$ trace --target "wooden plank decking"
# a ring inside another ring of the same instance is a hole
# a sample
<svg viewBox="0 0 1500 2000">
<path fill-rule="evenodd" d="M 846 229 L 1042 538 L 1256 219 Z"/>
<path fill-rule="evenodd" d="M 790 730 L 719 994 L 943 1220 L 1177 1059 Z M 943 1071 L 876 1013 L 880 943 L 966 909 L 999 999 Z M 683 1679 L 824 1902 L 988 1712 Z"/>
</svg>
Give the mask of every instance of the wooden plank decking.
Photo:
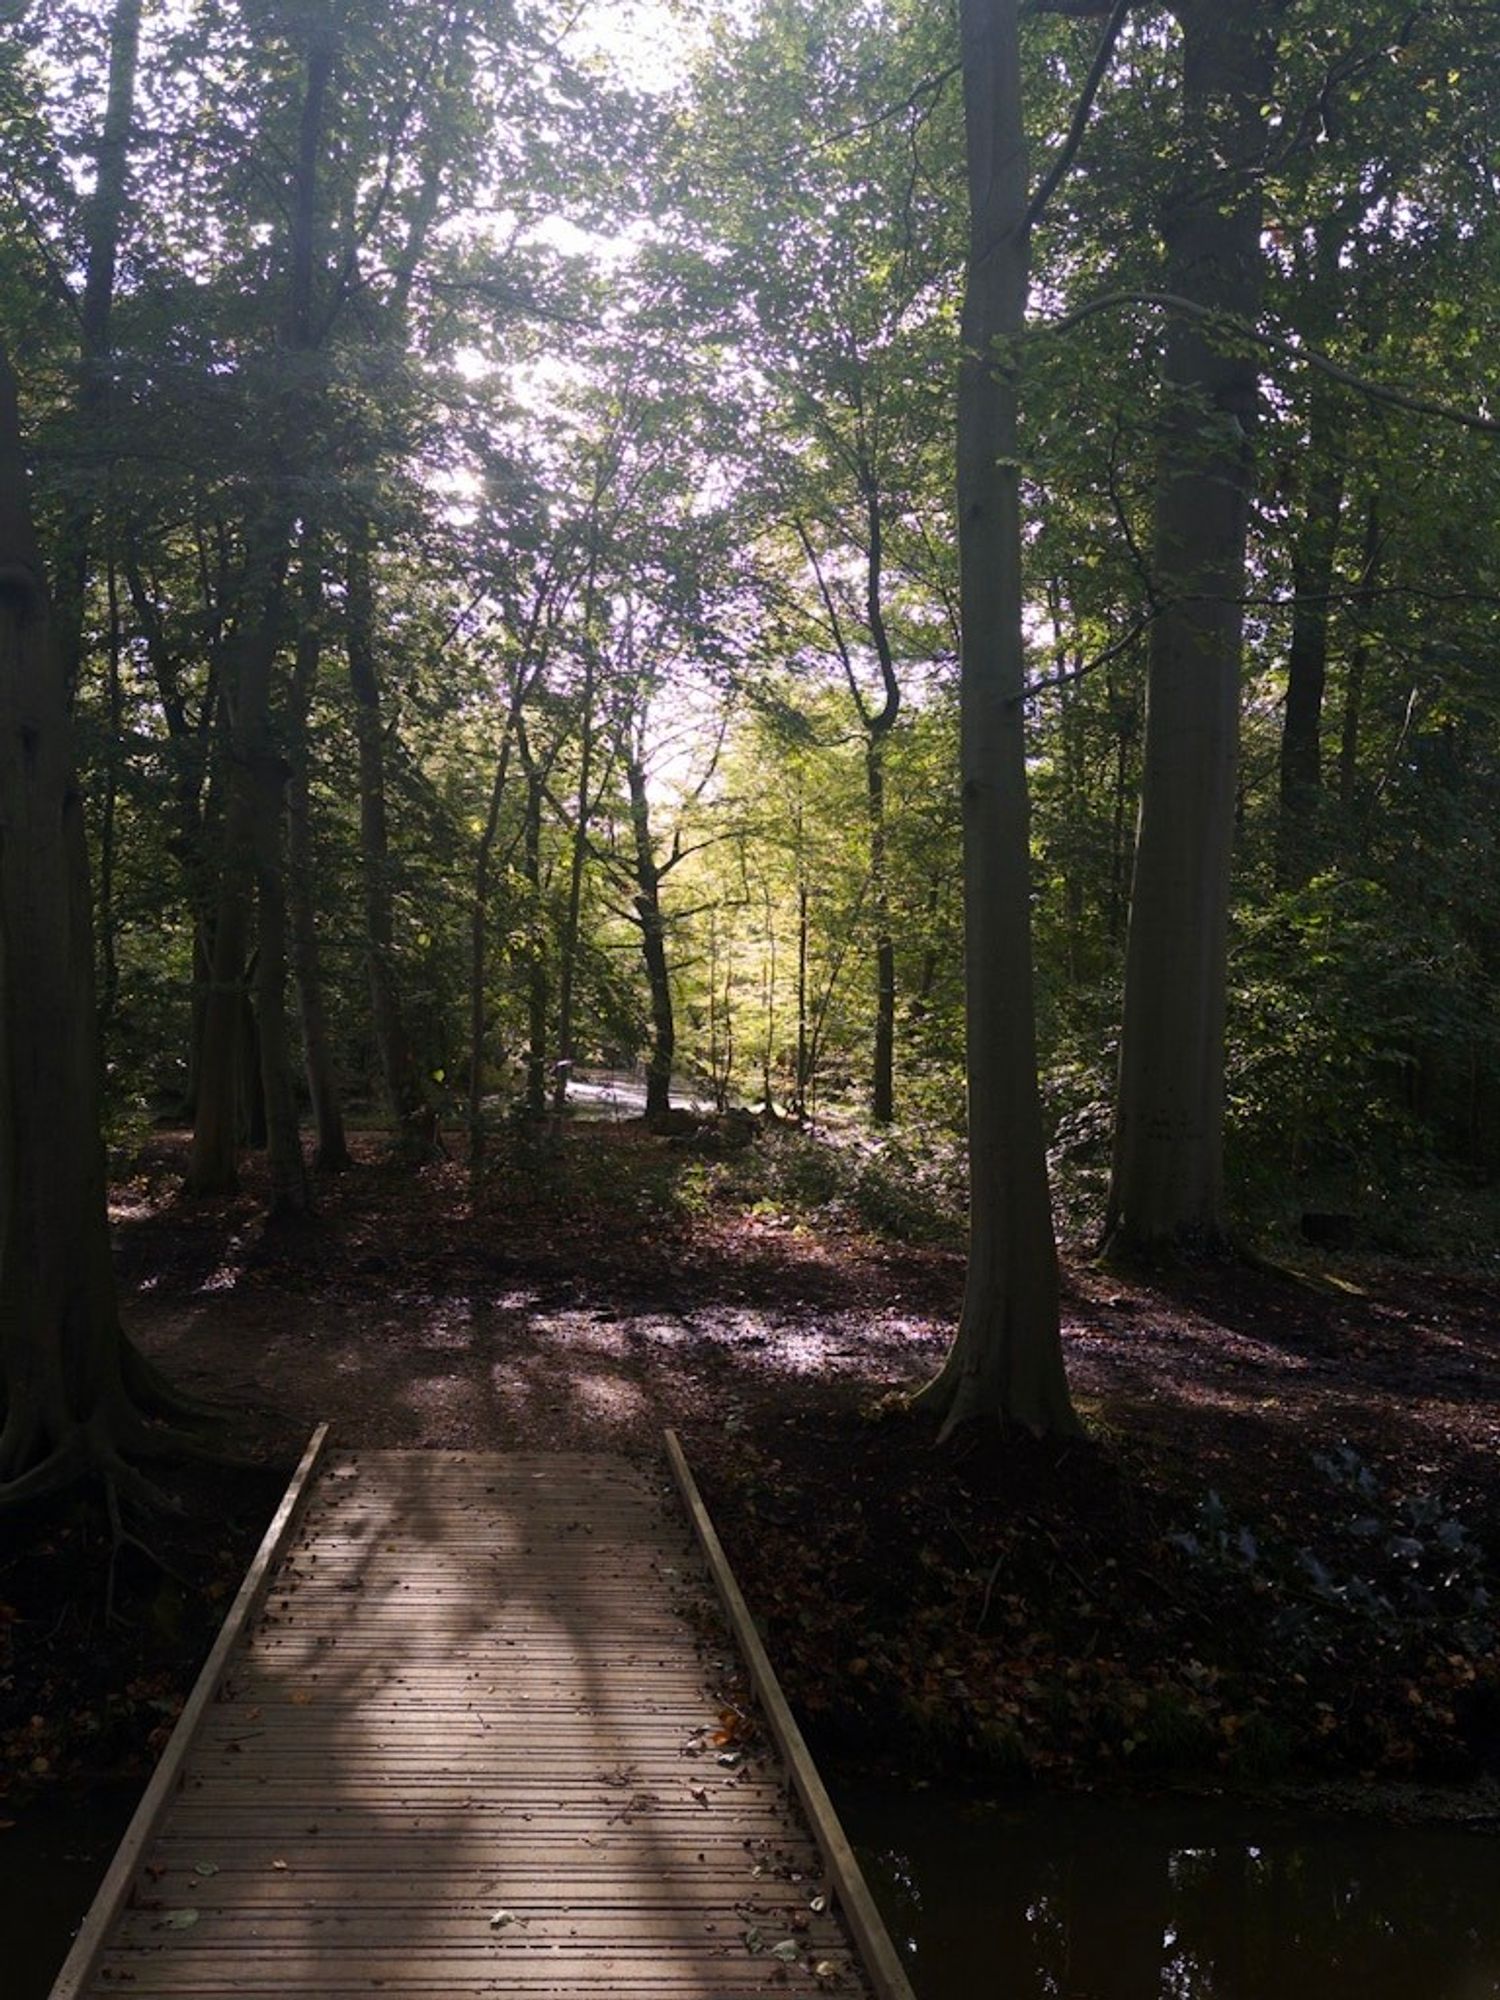
<svg viewBox="0 0 1500 2000">
<path fill-rule="evenodd" d="M 717 1743 L 722 1646 L 694 1637 L 707 1593 L 686 1525 L 658 1488 L 624 1461 L 580 1456 L 370 1452 L 332 1455 L 317 1476 L 244 1640 L 207 1687 L 173 1791 L 137 1854 L 129 1891 L 90 1920 L 53 1993 L 202 1999 L 257 1993 L 312 2000 L 347 1994 L 740 2000 L 763 1994 L 909 1995 L 877 1968 L 871 1985 L 835 1916 L 821 1858 L 788 1801 L 785 1772 L 770 1749 Z"/>
</svg>

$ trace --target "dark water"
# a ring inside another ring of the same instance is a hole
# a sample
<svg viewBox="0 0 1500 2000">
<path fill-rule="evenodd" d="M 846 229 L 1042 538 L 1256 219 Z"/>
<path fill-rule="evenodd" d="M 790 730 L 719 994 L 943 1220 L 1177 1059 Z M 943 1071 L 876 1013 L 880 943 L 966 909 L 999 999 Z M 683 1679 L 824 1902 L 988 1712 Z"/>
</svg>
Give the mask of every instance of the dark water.
<svg viewBox="0 0 1500 2000">
<path fill-rule="evenodd" d="M 1212 1805 L 1035 1798 L 974 1810 L 934 1796 L 852 1786 L 838 1789 L 838 1807 L 921 2000 L 1322 2000 L 1500 2000 L 1500 1836 L 1323 1819 Z"/>
<path fill-rule="evenodd" d="M 1500 1836 L 1303 1817 L 1219 1805 L 1029 1798 L 986 1809 L 864 1784 L 838 1787 L 837 1803 L 921 2000 L 1500 2000 Z M 83 1798 L 53 1797 L 11 1812 L 15 1825 L 0 1832 L 0 1991 L 6 2000 L 43 2000 L 135 1805 L 138 1788 L 125 1784 Z"/>
<path fill-rule="evenodd" d="M 86 1796 L 52 1795 L 18 1808 L 0 1800 L 1 1814 L 14 1823 L 0 1832 L 0 1992 L 6 2000 L 44 2000 L 129 1821 L 142 1788 L 138 1782 L 106 1785 Z"/>
</svg>

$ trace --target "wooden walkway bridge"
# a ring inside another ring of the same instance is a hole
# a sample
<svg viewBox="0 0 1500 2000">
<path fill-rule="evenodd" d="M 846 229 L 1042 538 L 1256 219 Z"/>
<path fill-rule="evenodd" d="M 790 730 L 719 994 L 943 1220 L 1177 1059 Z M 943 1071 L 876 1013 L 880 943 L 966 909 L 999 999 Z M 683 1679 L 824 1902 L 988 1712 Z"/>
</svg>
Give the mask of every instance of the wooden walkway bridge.
<svg viewBox="0 0 1500 2000">
<path fill-rule="evenodd" d="M 817 1993 L 911 2000 L 909 1987 L 772 1676 L 675 1439 L 667 1442 L 683 1505 L 622 1460 L 577 1456 L 325 1451 L 322 1431 L 313 1440 L 53 1992 L 53 2000 L 122 1994 L 192 2000 L 261 1994 L 312 2000 L 353 1993 L 550 2000 L 731 2000 Z M 705 1635 L 706 1558 L 771 1731 L 745 1743 L 718 1690 L 737 1678 L 725 1640 Z"/>
</svg>

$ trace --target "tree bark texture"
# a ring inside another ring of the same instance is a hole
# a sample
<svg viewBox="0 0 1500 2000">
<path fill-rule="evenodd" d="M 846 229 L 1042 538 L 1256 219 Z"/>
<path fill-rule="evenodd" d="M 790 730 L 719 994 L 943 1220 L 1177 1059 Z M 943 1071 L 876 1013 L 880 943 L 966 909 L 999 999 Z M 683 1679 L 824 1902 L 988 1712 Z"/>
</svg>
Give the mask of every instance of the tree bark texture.
<svg viewBox="0 0 1500 2000">
<path fill-rule="evenodd" d="M 266 412 L 271 441 L 262 473 L 266 493 L 247 524 L 239 626 L 230 652 L 230 741 L 225 767 L 223 841 L 187 1191 L 200 1196 L 230 1193 L 237 1187 L 238 1097 L 256 1095 L 244 1087 L 254 1078 L 267 1114 L 267 1136 L 279 1151 L 273 1169 L 289 1190 L 300 1174 L 284 1151 L 291 1132 L 277 1104 L 289 1086 L 263 1066 L 284 1062 L 288 1041 L 284 1018 L 285 917 L 281 886 L 267 887 L 268 856 L 278 851 L 284 769 L 272 728 L 272 691 L 276 661 L 285 630 L 285 588 L 296 526 L 297 479 L 310 426 L 307 391 L 296 361 L 314 346 L 313 291 L 316 262 L 318 169 L 336 53 L 332 13 L 321 5 L 308 15 L 297 157 L 289 193 L 289 285 L 278 330 L 279 349 L 292 362 L 278 396 Z M 236 1064 L 236 1045 L 242 1050 L 253 895 L 263 898 L 261 916 L 270 920 L 272 965 L 262 962 L 257 989 L 263 1015 L 257 1062 Z"/>
<path fill-rule="evenodd" d="M 884 699 L 879 711 L 871 714 L 859 703 L 866 730 L 866 769 L 870 846 L 871 898 L 875 929 L 876 1013 L 873 1058 L 871 1115 L 876 1126 L 890 1125 L 895 1115 L 894 1082 L 896 986 L 896 955 L 891 929 L 887 854 L 884 749 L 899 714 L 900 692 L 884 610 L 883 510 L 875 471 L 866 453 L 861 456 L 861 477 L 867 526 L 866 601 L 867 618 L 881 672 Z"/>
<path fill-rule="evenodd" d="M 1245 553 L 1258 373 L 1253 351 L 1231 332 L 1183 317 L 1169 322 L 1156 472 L 1153 561 L 1162 608 L 1151 633 L 1141 801 L 1127 944 L 1120 1073 L 1106 1239 L 1112 1251 L 1132 1255 L 1215 1249 L 1226 1241 L 1223 1165 L 1225 1025 L 1230 867 L 1235 811 Z M 1260 168 L 1272 71 L 1268 5 L 1222 6 L 1215 0 L 1187 0 L 1177 10 L 1184 38 L 1178 181 L 1163 218 L 1168 288 L 1210 310 L 1254 323 L 1262 288 Z"/>
<path fill-rule="evenodd" d="M 90 890 L 82 802 L 75 776 L 65 680 L 29 499 L 20 439 L 14 376 L 0 349 L 0 1397 L 0 1500 L 19 1501 L 95 1470 L 126 1491 L 139 1484 L 120 1454 L 154 1442 L 136 1393 L 150 1378 L 120 1329 L 108 1234 L 105 1155 L 99 1129 L 99 1073 Z"/>
<path fill-rule="evenodd" d="M 437 1146 L 437 1119 L 423 1087 L 406 1022 L 397 981 L 391 887 L 392 874 L 385 793 L 385 747 L 380 687 L 374 645 L 374 610 L 367 521 L 360 520 L 352 531 L 348 556 L 346 611 L 347 652 L 358 742 L 361 858 L 367 970 L 374 1032 L 386 1096 L 398 1151 L 415 1158 L 431 1157 Z"/>
<path fill-rule="evenodd" d="M 1345 858 L 1356 861 L 1363 851 L 1363 829 L 1359 795 L 1359 761 L 1365 693 L 1370 646 L 1362 622 L 1347 655 L 1345 668 L 1338 771 L 1341 832 Z M 1383 545 L 1380 491 L 1376 489 L 1370 492 L 1366 507 L 1357 610 L 1363 610 L 1373 588 Z"/>
<path fill-rule="evenodd" d="M 313 885 L 314 875 L 313 834 L 310 794 L 308 724 L 321 653 L 322 578 L 315 537 L 303 549 L 298 628 L 288 724 L 290 772 L 287 785 L 287 890 L 290 909 L 290 954 L 298 995 L 306 1075 L 314 1125 L 313 1168 L 324 1173 L 341 1172 L 351 1165 L 328 1024 Z"/>
<path fill-rule="evenodd" d="M 1306 503 L 1293 546 L 1293 606 L 1283 727 L 1280 747 L 1276 875 L 1278 887 L 1292 890 L 1305 885 L 1317 869 L 1322 798 L 1322 721 L 1329 652 L 1330 601 L 1344 490 L 1347 442 L 1341 393 L 1322 383 L 1315 387 L 1306 459 L 1310 471 Z"/>
<path fill-rule="evenodd" d="M 523 825 L 523 873 L 527 888 L 527 1001 L 528 1035 L 526 1104 L 528 1117 L 538 1122 L 545 1116 L 547 1101 L 547 1038 L 549 1007 L 549 986 L 546 929 L 544 918 L 541 845 L 544 793 L 544 772 L 532 761 L 527 753 L 527 789 Z"/>
<path fill-rule="evenodd" d="M 497 755 L 485 824 L 476 849 L 470 919 L 469 1016 L 469 1065 L 467 1110 L 469 1167 L 476 1174 L 482 1166 L 486 1141 L 483 1114 L 487 1020 L 487 968 L 489 913 L 494 851 L 505 787 L 516 711 L 513 706 Z"/>
<path fill-rule="evenodd" d="M 883 735 L 870 734 L 866 746 L 866 771 L 873 914 L 875 925 L 876 1000 L 871 1109 L 872 1120 L 877 1126 L 890 1125 L 895 1115 L 894 1070 L 896 989 L 896 953 L 891 929 L 888 879 Z"/>
<path fill-rule="evenodd" d="M 584 641 L 584 678 L 580 708 L 579 743 L 579 774 L 570 850 L 567 900 L 559 944 L 558 1058 L 552 1095 L 554 1109 L 560 1113 L 565 1107 L 574 1050 L 575 991 L 581 922 L 583 886 L 592 806 L 591 790 L 594 748 L 594 714 L 597 659 L 592 637 L 586 634 Z"/>
<path fill-rule="evenodd" d="M 1021 1425 L 1037 1433 L 1064 1434 L 1077 1430 L 1063 1366 L 1057 1266 L 1036 1065 L 1030 917 L 1029 819 L 1024 738 L 1020 483 L 1016 359 L 1026 306 L 1028 277 L 1027 187 L 1015 0 L 962 0 L 960 14 L 971 229 L 962 326 L 957 451 L 961 619 L 961 744 L 970 1195 L 969 1258 L 960 1324 L 946 1363 L 917 1399 L 943 1418 L 943 1435 L 971 1419 Z"/>
<path fill-rule="evenodd" d="M 58 552 L 56 624 L 65 687 L 71 699 L 81 668 L 91 537 L 98 506 L 100 481 L 94 454 L 107 454 L 112 401 L 111 319 L 126 194 L 142 11 L 141 0 L 117 0 L 110 25 L 110 61 L 105 112 L 95 157 L 95 183 L 84 218 L 86 256 L 80 318 L 80 375 L 77 401 L 80 437 L 78 480 L 66 503 Z"/>
<path fill-rule="evenodd" d="M 260 823 L 273 795 L 264 768 L 280 764 L 270 738 L 271 683 L 284 622 L 284 581 L 291 525 L 275 514 L 260 526 L 248 556 L 244 624 L 229 648 L 234 695 L 226 771 L 223 840 L 197 1086 L 194 1128 L 185 1185 L 190 1196 L 210 1197 L 233 1193 L 238 1185 L 237 1158 L 247 1080 L 243 1049 L 253 898 L 257 883 L 257 855 L 265 849 L 266 833 Z"/>
<path fill-rule="evenodd" d="M 660 894 L 660 873 L 652 847 L 645 769 L 638 756 L 631 754 L 626 761 L 634 847 L 636 890 L 634 902 L 648 984 L 652 1021 L 652 1037 L 647 1066 L 646 1120 L 652 1124 L 665 1123 L 670 1111 L 670 1087 L 675 1055 L 675 1024 Z"/>
<path fill-rule="evenodd" d="M 256 887 L 257 930 L 254 993 L 271 1190 L 269 1213 L 272 1219 L 307 1213 L 311 1207 L 311 1194 L 302 1150 L 287 1017 L 288 928 L 285 859 L 282 840 L 287 766 L 268 756 L 257 767 L 253 862 Z"/>
</svg>

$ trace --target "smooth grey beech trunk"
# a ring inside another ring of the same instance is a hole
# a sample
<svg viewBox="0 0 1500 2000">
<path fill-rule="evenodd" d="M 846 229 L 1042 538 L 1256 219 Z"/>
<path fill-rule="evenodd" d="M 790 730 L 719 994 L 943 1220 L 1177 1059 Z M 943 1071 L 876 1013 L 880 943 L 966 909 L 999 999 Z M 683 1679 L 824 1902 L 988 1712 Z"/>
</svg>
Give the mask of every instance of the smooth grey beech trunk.
<svg viewBox="0 0 1500 2000">
<path fill-rule="evenodd" d="M 1027 186 L 1015 0 L 961 0 L 960 20 L 971 215 L 959 385 L 957 454 L 961 621 L 961 758 L 964 865 L 966 1020 L 971 1195 L 968 1269 L 959 1328 L 945 1365 L 916 1400 L 942 1417 L 944 1435 L 968 1420 L 1018 1424 L 1042 1435 L 1077 1431 L 1061 1353 L 1058 1274 L 1037 1078 L 1030 927 L 1029 819 L 1024 740 L 1020 478 L 1016 366 L 1028 285 Z"/>
<path fill-rule="evenodd" d="M 1229 321 L 1255 322 L 1262 290 L 1260 180 L 1272 67 L 1269 27 L 1275 5 L 1223 6 L 1219 0 L 1179 0 L 1183 53 L 1178 179 L 1163 216 L 1168 290 L 1226 317 L 1222 328 L 1183 315 L 1169 321 L 1155 484 L 1153 563 L 1163 608 L 1151 633 L 1140 813 L 1127 944 L 1120 1071 L 1106 1243 L 1110 1253 L 1130 1256 L 1215 1250 L 1227 1242 L 1223 1171 L 1225 1031 L 1230 864 L 1234 828 L 1245 557 L 1258 374 L 1255 354 Z"/>
</svg>

